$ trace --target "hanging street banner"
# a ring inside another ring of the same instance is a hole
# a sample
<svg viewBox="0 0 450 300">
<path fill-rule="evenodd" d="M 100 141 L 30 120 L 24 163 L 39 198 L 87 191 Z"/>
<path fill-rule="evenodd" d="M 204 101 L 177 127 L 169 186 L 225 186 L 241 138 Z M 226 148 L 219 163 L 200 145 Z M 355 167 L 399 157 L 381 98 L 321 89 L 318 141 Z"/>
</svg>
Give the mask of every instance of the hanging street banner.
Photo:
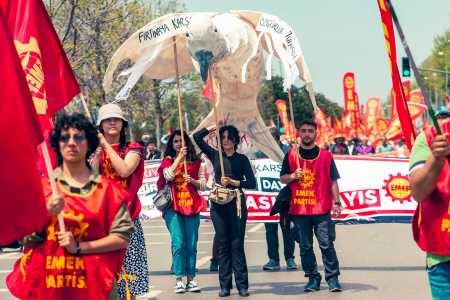
<svg viewBox="0 0 450 300">
<path fill-rule="evenodd" d="M 345 108 L 345 112 L 346 116 L 351 114 L 351 121 L 350 130 L 357 130 L 358 125 L 358 111 L 357 98 L 355 90 L 355 86 L 354 73 L 349 72 L 344 75 L 343 84 L 344 90 Z"/>
<path fill-rule="evenodd" d="M 338 181 L 339 185 L 342 207 L 342 215 L 336 222 L 351 223 L 396 222 L 410 223 L 417 204 L 411 197 L 409 185 L 409 159 L 404 159 L 359 157 L 355 156 L 341 156 L 335 155 L 334 158 L 341 177 Z M 280 190 L 284 186 L 280 181 L 280 175 L 281 165 L 269 159 L 252 159 L 251 161 L 257 171 L 256 177 L 257 181 L 257 189 L 245 191 L 249 222 L 275 222 L 279 220 L 279 216 L 268 216 Z M 142 213 L 149 218 L 160 217 L 161 213 L 153 206 L 153 198 L 157 191 L 156 182 L 158 178 L 157 171 L 160 162 L 145 162 L 144 183 L 138 193 L 142 204 Z M 208 179 L 207 187 L 211 189 L 213 173 L 212 165 L 204 164 Z M 209 208 L 205 207 L 201 214 L 203 217 L 210 218 Z M 200 193 L 205 202 L 209 197 L 209 191 Z M 370 170 L 370 172 L 360 172 L 355 178 L 355 170 Z M 315 177 L 311 176 L 313 182 Z"/>
</svg>

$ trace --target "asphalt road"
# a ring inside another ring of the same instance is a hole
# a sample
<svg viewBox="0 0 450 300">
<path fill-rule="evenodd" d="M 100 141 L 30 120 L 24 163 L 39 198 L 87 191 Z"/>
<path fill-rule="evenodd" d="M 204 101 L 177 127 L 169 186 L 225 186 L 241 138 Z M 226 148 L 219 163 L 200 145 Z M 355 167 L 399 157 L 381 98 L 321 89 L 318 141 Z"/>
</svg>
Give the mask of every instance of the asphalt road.
<svg viewBox="0 0 450 300">
<path fill-rule="evenodd" d="M 409 224 L 388 224 L 342 225 L 337 226 L 337 239 L 335 243 L 340 264 L 341 274 L 339 279 L 344 291 L 340 293 L 329 293 L 326 283 L 322 282 L 321 290 L 313 293 L 304 293 L 303 288 L 307 281 L 301 270 L 288 271 L 283 259 L 280 271 L 263 271 L 262 267 L 268 260 L 264 224 L 247 224 L 247 234 L 245 247 L 249 269 L 250 295 L 251 299 L 309 299 L 409 299 L 431 299 L 425 266 L 425 254 L 414 243 Z M 214 230 L 211 222 L 201 221 L 198 248 L 197 266 L 199 270 L 196 279 L 203 292 L 197 294 L 174 294 L 175 279 L 169 272 L 171 261 L 170 237 L 163 220 L 159 218 L 142 222 L 147 246 L 149 270 L 150 293 L 139 297 L 138 299 L 205 299 L 218 298 L 219 285 L 217 272 L 209 272 L 209 266 Z M 6 277 L 21 254 L 7 249 L 0 256 L 0 300 L 16 299 L 7 290 L 5 282 Z M 314 246 L 320 270 L 323 276 L 323 267 L 317 242 Z M 300 266 L 299 250 L 296 245 L 296 262 Z M 237 290 L 233 288 L 231 298 L 238 299 Z M 280 232 L 280 245 L 282 245 L 282 237 Z"/>
</svg>

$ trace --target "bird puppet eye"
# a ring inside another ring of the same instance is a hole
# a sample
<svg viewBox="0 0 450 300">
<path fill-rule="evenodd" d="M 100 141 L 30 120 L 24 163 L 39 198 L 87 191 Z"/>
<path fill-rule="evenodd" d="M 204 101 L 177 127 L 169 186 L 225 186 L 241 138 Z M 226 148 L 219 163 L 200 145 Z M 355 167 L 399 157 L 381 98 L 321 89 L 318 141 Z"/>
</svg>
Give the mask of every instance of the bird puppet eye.
<svg viewBox="0 0 450 300">
<path fill-rule="evenodd" d="M 217 28 L 214 28 L 214 32 L 218 33 L 217 32 Z"/>
<path fill-rule="evenodd" d="M 189 37 L 189 34 L 190 33 L 186 32 L 186 37 Z"/>
</svg>

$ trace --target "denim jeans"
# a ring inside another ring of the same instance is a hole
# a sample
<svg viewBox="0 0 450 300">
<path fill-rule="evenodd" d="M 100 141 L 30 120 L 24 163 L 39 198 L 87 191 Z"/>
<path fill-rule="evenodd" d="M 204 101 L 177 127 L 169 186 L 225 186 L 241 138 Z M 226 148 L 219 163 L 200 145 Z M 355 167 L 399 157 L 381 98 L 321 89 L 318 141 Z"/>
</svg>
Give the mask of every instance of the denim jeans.
<svg viewBox="0 0 450 300">
<path fill-rule="evenodd" d="M 450 262 L 444 262 L 446 263 L 441 263 L 434 266 L 428 269 L 427 270 L 433 300 L 440 300 L 449 299 L 450 293 Z"/>
<path fill-rule="evenodd" d="M 195 277 L 195 273 L 197 252 L 197 246 L 199 226 L 200 223 L 198 214 L 187 216 L 173 210 L 173 208 L 170 208 L 165 211 L 165 219 L 166 225 L 170 232 L 173 255 L 173 259 L 175 278 L 181 278 L 185 276 L 190 277 Z"/>
<path fill-rule="evenodd" d="M 278 226 L 282 227 L 280 223 L 264 223 L 266 231 L 266 239 L 269 259 L 277 261 L 278 263 L 280 262 L 279 249 L 278 230 Z M 282 233 L 283 237 L 284 249 L 284 257 L 286 261 L 289 259 L 295 259 L 294 253 L 295 249 L 295 242 L 289 230 L 285 230 L 281 228 Z"/>
</svg>

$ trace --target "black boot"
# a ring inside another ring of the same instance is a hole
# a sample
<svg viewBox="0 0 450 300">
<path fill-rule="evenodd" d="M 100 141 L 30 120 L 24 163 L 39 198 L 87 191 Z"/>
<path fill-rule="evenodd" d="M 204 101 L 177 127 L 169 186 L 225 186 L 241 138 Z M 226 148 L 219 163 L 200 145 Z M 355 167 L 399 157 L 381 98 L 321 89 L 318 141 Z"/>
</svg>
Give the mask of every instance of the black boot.
<svg viewBox="0 0 450 300">
<path fill-rule="evenodd" d="M 328 283 L 330 292 L 338 292 L 342 291 L 342 288 L 338 281 L 337 276 L 333 276 L 328 279 Z"/>
<path fill-rule="evenodd" d="M 249 293 L 247 289 L 243 288 L 244 289 L 239 290 L 239 296 L 244 297 L 248 297 L 249 295 Z"/>
<path fill-rule="evenodd" d="M 222 289 L 221 290 L 219 293 L 219 297 L 226 297 L 230 296 L 230 290 L 228 289 L 224 289 L 226 288 Z"/>
<path fill-rule="evenodd" d="M 309 281 L 307 285 L 305 286 L 304 291 L 311 291 L 311 292 L 315 291 L 319 291 L 320 289 L 321 276 L 317 274 L 313 274 L 309 276 Z"/>
</svg>

